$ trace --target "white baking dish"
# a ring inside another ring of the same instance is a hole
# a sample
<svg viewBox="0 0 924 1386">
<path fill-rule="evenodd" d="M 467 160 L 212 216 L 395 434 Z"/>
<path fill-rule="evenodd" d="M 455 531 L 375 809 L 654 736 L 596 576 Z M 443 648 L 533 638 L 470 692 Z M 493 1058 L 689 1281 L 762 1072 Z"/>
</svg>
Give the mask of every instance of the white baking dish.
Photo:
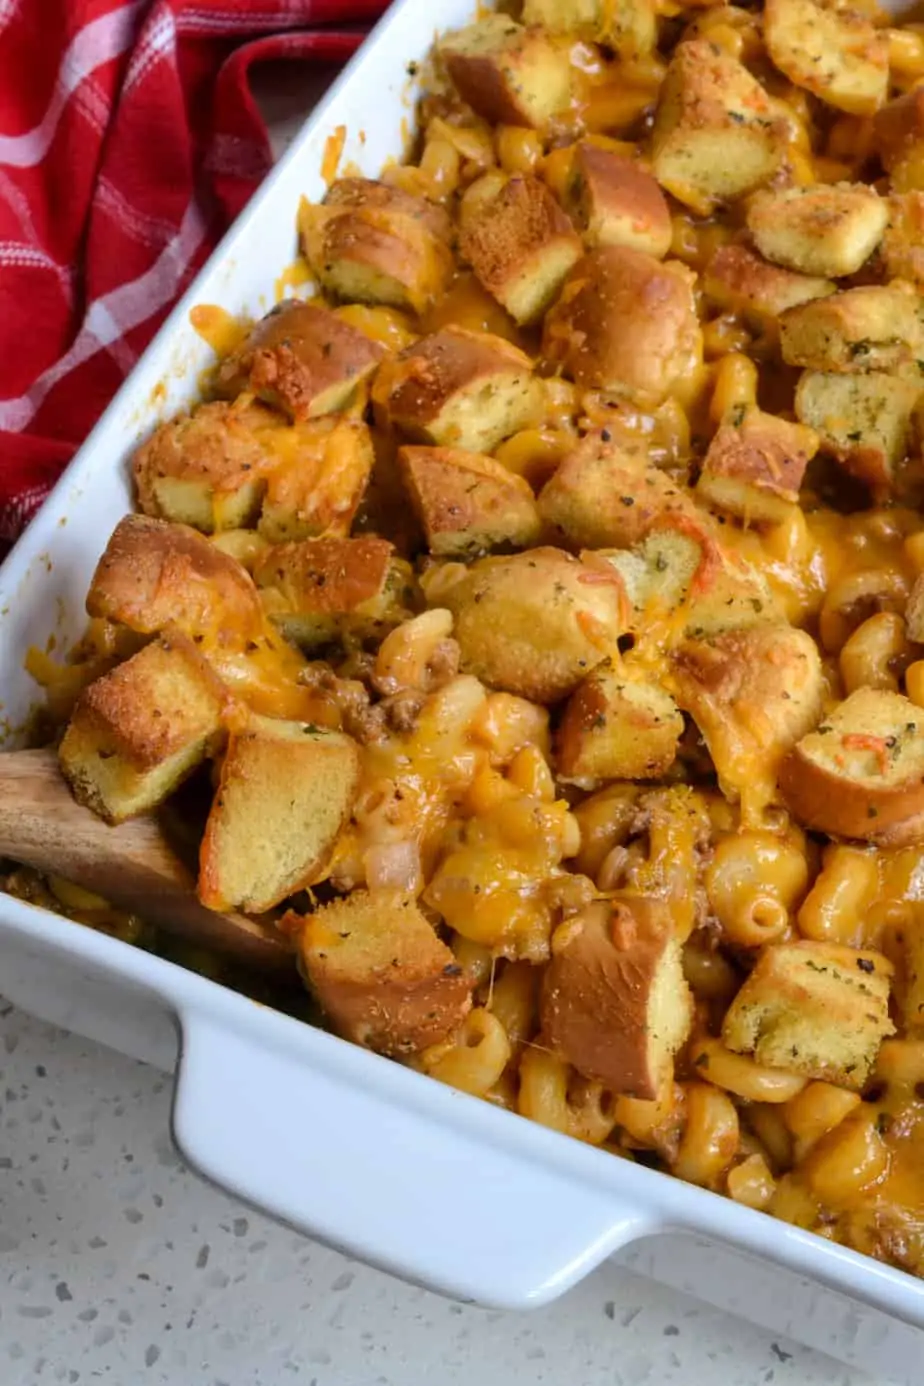
<svg viewBox="0 0 924 1386">
<path fill-rule="evenodd" d="M 910 1325 L 924 1327 L 924 1283 L 821 1239 L 658 1173 L 586 1147 L 447 1088 L 227 991 L 199 976 L 44 911 L 0 896 L 0 987 L 12 1001 L 46 1019 L 178 1072 L 173 1120 L 175 1140 L 190 1163 L 218 1183 L 302 1229 L 379 1265 L 456 1296 L 513 1308 L 537 1305 L 559 1295 L 612 1253 L 648 1234 L 677 1228 L 728 1243 L 808 1276 Z M 188 324 L 193 304 L 218 303 L 234 313 L 264 311 L 274 300 L 274 281 L 296 252 L 295 215 L 300 195 L 319 196 L 325 139 L 341 123 L 348 131 L 343 157 L 371 174 L 400 152 L 414 97 L 406 65 L 425 56 L 435 30 L 467 21 L 472 0 L 400 0 L 313 114 L 311 120 L 170 319 L 0 573 L 0 709 L 10 744 L 38 698 L 21 665 L 25 648 L 54 634 L 59 649 L 83 629 L 83 599 L 93 567 L 115 523 L 131 506 L 125 459 L 144 432 L 193 396 L 211 353 Z"/>
</svg>

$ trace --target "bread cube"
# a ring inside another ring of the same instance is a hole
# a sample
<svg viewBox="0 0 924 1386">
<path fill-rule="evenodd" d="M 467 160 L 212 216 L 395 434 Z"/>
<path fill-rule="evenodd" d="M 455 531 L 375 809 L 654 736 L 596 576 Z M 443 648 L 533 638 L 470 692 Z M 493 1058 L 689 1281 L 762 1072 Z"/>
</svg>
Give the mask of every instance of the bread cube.
<svg viewBox="0 0 924 1386">
<path fill-rule="evenodd" d="M 373 398 L 377 414 L 387 423 L 415 441 L 488 453 L 504 438 L 541 420 L 544 402 L 543 385 L 532 373 L 532 360 L 511 343 L 493 334 L 451 326 L 422 338 L 383 366 L 374 385 Z"/>
<path fill-rule="evenodd" d="M 347 1040 L 395 1057 L 416 1053 L 449 1037 L 471 1009 L 472 981 L 410 896 L 388 892 L 355 890 L 349 896 L 332 901 L 303 919 L 299 943 L 302 969 L 333 1029 Z"/>
<path fill-rule="evenodd" d="M 671 1078 L 673 1057 L 689 1034 L 693 1015 L 691 994 L 683 975 L 680 947 L 668 905 L 652 897 L 629 897 L 596 901 L 559 927 L 552 939 L 552 959 L 544 975 L 541 1005 L 541 1032 L 546 1043 L 588 1080 L 602 1082 L 611 1093 L 653 1100 Z"/>
<path fill-rule="evenodd" d="M 602 580 L 600 573 L 554 547 L 540 547 L 515 556 L 484 558 L 459 571 L 451 583 L 441 578 L 436 595 L 425 577 L 423 584 L 429 601 L 454 612 L 454 636 L 461 648 L 462 667 L 493 688 L 548 705 L 570 694 L 592 668 L 613 652 L 622 627 L 623 599 L 619 582 Z"/>
<path fill-rule="evenodd" d="M 657 12 L 652 0 L 524 0 L 523 22 L 528 25 L 537 25 L 554 34 L 572 35 L 588 41 L 603 43 L 625 59 L 637 58 L 652 52 L 657 43 Z"/>
<path fill-rule="evenodd" d="M 647 252 L 660 259 L 668 253 L 672 238 L 672 225 L 668 204 L 655 178 L 632 160 L 590 143 L 582 142 L 575 147 L 568 193 L 568 206 L 575 224 L 581 232 L 586 245 L 591 248 L 601 245 L 624 245 Z"/>
<path fill-rule="evenodd" d="M 708 449 L 696 488 L 697 494 L 707 502 L 748 522 L 773 525 L 786 519 L 798 497 L 806 467 L 818 448 L 818 436 L 803 424 L 793 423 L 755 408 L 740 406 L 740 417 L 734 414 L 720 426 Z"/>
<path fill-rule="evenodd" d="M 767 623 L 738 629 L 730 628 L 703 638 L 690 639 L 672 653 L 667 685 L 681 709 L 693 718 L 706 743 L 717 772 L 723 795 L 759 812 L 776 798 L 776 778 L 781 759 L 821 718 L 826 682 L 817 646 L 807 633 L 779 623 Z"/>
<path fill-rule="evenodd" d="M 754 194 L 748 205 L 747 224 L 759 251 L 769 260 L 800 273 L 836 278 L 856 273 L 875 251 L 881 240 L 888 220 L 888 205 L 872 188 L 864 184 L 819 185 L 765 190 Z"/>
<path fill-rule="evenodd" d="M 704 283 L 705 294 L 720 308 L 741 314 L 760 329 L 775 328 L 778 317 L 788 309 L 835 292 L 836 285 L 827 279 L 799 274 L 768 263 L 747 246 L 739 244 L 729 244 L 718 247 L 705 270 Z"/>
<path fill-rule="evenodd" d="M 206 534 L 251 525 L 259 510 L 268 472 L 276 461 L 256 430 L 261 425 L 285 430 L 284 420 L 260 405 L 251 406 L 214 402 L 201 405 L 189 414 L 182 414 L 160 426 L 134 454 L 132 468 L 140 509 L 147 515 L 190 525 Z"/>
<path fill-rule="evenodd" d="M 602 389 L 651 407 L 657 405 L 682 382 L 688 380 L 701 363 L 702 339 L 693 295 L 694 275 L 678 262 L 661 262 L 644 252 L 625 247 L 608 246 L 589 252 L 573 269 L 555 306 L 546 317 L 542 351 L 550 366 L 557 367 L 583 389 Z"/>
<path fill-rule="evenodd" d="M 868 1080 L 882 1040 L 896 1030 L 887 1013 L 893 965 L 880 953 L 828 943 L 801 941 L 767 946 L 727 1010 L 721 1034 L 726 1047 L 736 1052 L 751 1054 L 758 1063 L 860 1091 Z"/>
<path fill-rule="evenodd" d="M 781 351 L 786 364 L 818 371 L 863 374 L 874 371 L 892 372 L 924 356 L 924 327 L 920 316 L 921 304 L 918 295 L 907 285 L 893 284 L 886 286 L 863 286 L 843 291 L 789 310 L 780 318 Z"/>
<path fill-rule="evenodd" d="M 263 617 L 258 593 L 244 567 L 192 528 L 138 515 L 128 515 L 117 525 L 91 581 L 86 604 L 89 615 L 117 622 L 141 634 L 150 635 L 174 625 L 191 638 L 243 645 L 263 634 Z"/>
<path fill-rule="evenodd" d="M 539 27 L 526 28 L 504 14 L 487 14 L 466 28 L 447 35 L 439 41 L 438 51 L 448 74 L 461 98 L 489 123 L 545 128 L 556 115 L 566 109 L 571 99 L 572 74 L 567 49 L 552 42 L 547 34 Z"/>
<path fill-rule="evenodd" d="M 360 774 L 360 750 L 350 737 L 306 724 L 251 714 L 244 725 L 232 731 L 221 769 L 220 779 L 201 843 L 198 895 L 205 907 L 222 911 L 237 908 L 249 913 L 262 913 L 318 878 L 352 809 Z"/>
<path fill-rule="evenodd" d="M 890 101 L 879 110 L 875 116 L 873 128 L 873 144 L 884 168 L 891 174 L 898 174 L 904 162 L 919 153 L 924 143 L 924 89 L 919 82 L 910 90 Z"/>
<path fill-rule="evenodd" d="M 659 183 L 676 198 L 704 216 L 721 203 L 738 198 L 769 182 L 781 164 L 788 140 L 786 124 L 763 87 L 737 59 L 707 39 L 682 41 L 675 49 L 661 92 L 652 133 L 652 168 Z"/>
<path fill-rule="evenodd" d="M 559 291 L 566 276 L 583 252 L 580 239 L 546 184 L 528 174 L 511 178 L 497 195 L 490 199 L 464 227 L 459 238 L 460 255 L 471 265 L 480 283 L 496 298 L 519 324 L 528 324 L 540 318 Z"/>
<path fill-rule="evenodd" d="M 888 37 L 885 30 L 876 28 L 871 17 L 841 0 L 766 0 L 764 11 L 764 38 L 771 61 L 790 81 L 812 93 L 829 106 L 859 116 L 873 115 L 887 100 L 889 77 Z"/>
<path fill-rule="evenodd" d="M 906 632 L 909 639 L 916 643 L 924 643 L 924 574 L 919 574 L 916 579 L 909 595 L 905 611 L 905 618 Z"/>
<path fill-rule="evenodd" d="M 412 503 L 422 525 L 430 552 L 443 557 L 473 556 L 501 547 L 526 548 L 538 541 L 542 529 L 539 512 L 529 483 L 489 456 L 457 449 L 405 446 L 398 453 L 399 466 Z"/>
<path fill-rule="evenodd" d="M 685 723 L 673 699 L 658 683 L 629 676 L 619 667 L 605 661 L 587 677 L 569 699 L 559 727 L 557 745 L 558 778 L 590 787 L 587 782 L 614 779 L 659 779 L 674 762 Z"/>
<path fill-rule="evenodd" d="M 362 640 L 382 637 L 411 614 L 410 606 L 415 596 L 410 566 L 394 557 L 392 545 L 377 537 L 321 538 L 273 546 L 260 556 L 253 571 L 265 612 L 288 639 L 307 650 L 345 639 Z"/>
<path fill-rule="evenodd" d="M 876 488 L 889 488 L 898 465 L 907 455 L 911 440 L 914 411 L 924 384 L 876 372 L 865 375 L 852 375 L 805 371 L 799 380 L 795 398 L 795 411 L 799 420 L 817 432 L 821 450 L 837 459 L 852 475 Z"/>
<path fill-rule="evenodd" d="M 888 198 L 889 222 L 880 246 L 880 255 L 887 279 L 901 279 L 915 284 L 919 290 L 924 288 L 924 192 L 912 191 L 903 194 L 893 195 Z"/>
<path fill-rule="evenodd" d="M 444 210 L 427 200 L 369 179 L 353 178 L 335 181 L 320 205 L 301 200 L 298 219 L 302 248 L 316 278 L 330 295 L 343 301 L 376 304 L 422 313 L 444 292 L 454 269 L 450 248 L 451 224 Z M 379 343 L 370 343 L 382 355 L 384 350 Z"/>
<path fill-rule="evenodd" d="M 283 300 L 255 326 L 244 342 L 221 363 L 216 376 L 216 391 L 229 399 L 247 390 L 299 421 L 342 409 L 356 392 L 356 387 L 374 371 L 386 350 L 324 307 L 295 300 Z"/>
<path fill-rule="evenodd" d="M 330 418 L 294 426 L 279 451 L 283 458 L 269 475 L 258 528 L 261 535 L 272 544 L 324 535 L 341 536 L 348 534 L 372 472 L 374 453 L 370 431 L 364 423 L 356 419 Z"/>
<path fill-rule="evenodd" d="M 899 693 L 861 687 L 837 706 L 818 728 L 802 737 L 783 763 L 778 781 L 785 801 L 796 820 L 810 828 L 834 836 L 873 842 L 889 848 L 924 842 L 924 711 Z"/>
<path fill-rule="evenodd" d="M 539 512 L 559 542 L 578 548 L 630 547 L 643 538 L 657 519 L 671 512 L 693 514 L 692 498 L 669 474 L 650 464 L 646 447 L 637 438 L 605 428 L 587 434 L 564 458 L 539 495 Z"/>
<path fill-rule="evenodd" d="M 113 824 L 155 809 L 208 757 L 216 753 L 223 738 L 223 716 L 230 695 L 190 640 L 176 632 L 168 632 L 153 641 L 130 658 L 90 684 L 79 697 L 59 749 L 59 763 L 76 799 Z"/>
</svg>

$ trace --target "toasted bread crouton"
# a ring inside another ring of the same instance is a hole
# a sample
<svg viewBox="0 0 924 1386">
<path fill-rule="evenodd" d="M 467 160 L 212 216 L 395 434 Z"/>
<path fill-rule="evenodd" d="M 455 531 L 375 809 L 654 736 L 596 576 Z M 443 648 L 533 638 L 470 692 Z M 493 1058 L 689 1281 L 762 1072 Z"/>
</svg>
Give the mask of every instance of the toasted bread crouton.
<svg viewBox="0 0 924 1386">
<path fill-rule="evenodd" d="M 490 199 L 463 229 L 458 244 L 463 258 L 472 266 L 480 283 L 496 298 L 517 322 L 523 325 L 537 320 L 556 296 L 565 278 L 582 253 L 581 241 L 548 187 L 536 177 L 526 175 L 511 177 L 497 195 Z"/>
<path fill-rule="evenodd" d="M 920 316 L 921 300 L 909 286 L 898 283 L 886 286 L 861 286 L 801 305 L 784 313 L 780 320 L 780 336 L 783 359 L 787 364 L 819 371 L 862 374 L 874 371 L 892 372 L 924 356 L 924 327 Z"/>
<path fill-rule="evenodd" d="M 707 39 L 685 40 L 676 47 L 661 90 L 652 133 L 652 169 L 660 185 L 699 214 L 708 214 L 720 203 L 740 197 L 767 183 L 773 177 L 784 155 L 787 141 L 786 128 L 767 92 L 739 61 Z"/>
<path fill-rule="evenodd" d="M 680 948 L 668 905 L 651 897 L 630 897 L 594 902 L 561 926 L 552 938 L 552 958 L 544 977 L 541 1005 L 541 1034 L 549 1046 L 589 1080 L 602 1082 L 610 1092 L 653 1100 L 670 1078 L 673 1057 L 690 1032 L 693 999 L 683 975 Z"/>
<path fill-rule="evenodd" d="M 295 426 L 277 453 L 283 459 L 270 474 L 258 526 L 260 534 L 271 543 L 328 535 L 347 535 L 369 481 L 374 461 L 373 443 L 368 428 L 361 420 L 338 418 L 313 421 Z"/>
<path fill-rule="evenodd" d="M 494 688 L 545 704 L 554 703 L 573 691 L 591 669 L 612 652 L 622 628 L 624 599 L 620 582 L 609 580 L 557 548 L 543 547 L 509 557 L 489 557 L 453 572 L 424 575 L 422 582 L 429 603 L 450 609 L 455 617 L 454 636 L 461 648 L 463 669 Z"/>
<path fill-rule="evenodd" d="M 238 908 L 250 913 L 261 913 L 316 880 L 352 810 L 360 776 L 360 750 L 350 737 L 305 723 L 250 715 L 245 724 L 231 732 L 218 786 L 201 843 L 198 894 L 203 905 L 218 910 Z"/>
<path fill-rule="evenodd" d="M 694 275 L 678 262 L 661 262 L 644 252 L 610 245 L 588 253 L 573 269 L 557 302 L 546 317 L 543 342 L 544 357 L 583 389 L 600 389 L 626 396 L 640 403 L 657 405 L 682 381 L 694 374 L 702 355 L 702 340 L 693 297 Z"/>
<path fill-rule="evenodd" d="M 920 574 L 916 579 L 909 596 L 905 610 L 905 617 L 906 631 L 908 638 L 916 643 L 924 643 L 924 574 Z"/>
<path fill-rule="evenodd" d="M 531 489 L 526 481 L 489 456 L 451 448 L 405 447 L 398 451 L 399 466 L 414 508 L 420 519 L 430 551 L 436 555 L 461 557 L 481 554 L 500 547 L 527 548 L 538 541 L 541 531 L 540 515 Z"/>
<path fill-rule="evenodd" d="M 264 478 L 276 460 L 259 436 L 258 427 L 286 429 L 282 419 L 264 407 L 213 402 L 200 405 L 190 414 L 182 414 L 161 425 L 133 456 L 132 466 L 140 510 L 150 516 L 187 524 L 208 534 L 250 525 L 258 513 L 266 482 Z"/>
<path fill-rule="evenodd" d="M 221 363 L 216 378 L 217 392 L 232 399 L 246 389 L 299 421 L 342 409 L 353 396 L 358 385 L 372 373 L 386 352 L 384 348 L 325 308 L 296 300 L 284 300 L 259 321 L 242 344 Z"/>
<path fill-rule="evenodd" d="M 131 514 L 118 523 L 93 575 L 86 601 L 88 615 L 118 622 L 141 634 L 153 634 L 172 624 L 194 639 L 206 635 L 240 647 L 263 633 L 263 618 L 258 594 L 245 568 L 192 528 Z"/>
<path fill-rule="evenodd" d="M 836 458 L 854 476 L 876 488 L 886 488 L 891 484 L 895 470 L 908 452 L 915 408 L 924 385 L 884 374 L 850 375 L 805 371 L 800 378 L 795 395 L 795 411 L 800 421 L 816 431 L 822 451 Z"/>
<path fill-rule="evenodd" d="M 705 294 L 720 308 L 741 314 L 761 329 L 774 325 L 780 314 L 788 309 L 835 292 L 836 286 L 831 280 L 798 274 L 768 263 L 748 247 L 738 244 L 729 244 L 718 247 L 706 268 L 704 279 Z"/>
<path fill-rule="evenodd" d="M 661 259 L 669 252 L 672 238 L 672 226 L 668 203 L 655 178 L 632 160 L 588 142 L 581 142 L 575 148 L 568 194 L 569 211 L 587 246 L 591 248 L 601 245 L 626 245 Z"/>
<path fill-rule="evenodd" d="M 894 194 L 888 198 L 889 222 L 880 246 L 880 255 L 887 279 L 901 279 L 915 284 L 919 290 L 924 288 L 924 192 L 912 191 L 901 194 Z"/>
<path fill-rule="evenodd" d="M 884 30 L 876 28 L 871 17 L 841 0 L 766 0 L 764 11 L 764 39 L 772 62 L 794 84 L 807 90 L 829 105 L 854 115 L 865 116 L 874 115 L 887 99 L 889 76 L 888 36 Z"/>
<path fill-rule="evenodd" d="M 670 475 L 651 464 L 644 443 L 634 437 L 603 428 L 586 435 L 567 453 L 539 496 L 539 512 L 558 540 L 574 548 L 630 547 L 643 538 L 656 520 L 669 513 L 693 514 L 691 498 Z"/>
<path fill-rule="evenodd" d="M 440 39 L 438 50 L 450 79 L 461 97 L 479 115 L 492 124 L 508 124 L 542 129 L 569 104 L 571 93 L 571 69 L 566 47 L 556 44 L 538 27 L 525 28 L 504 14 L 486 14 L 474 23 Z"/>
<path fill-rule="evenodd" d="M 684 721 L 672 697 L 658 683 L 629 676 L 621 669 L 604 662 L 587 677 L 568 700 L 557 735 L 557 766 L 559 779 L 580 782 L 614 779 L 655 779 L 664 774 L 676 758 L 678 742 L 684 730 Z"/>
<path fill-rule="evenodd" d="M 840 703 L 817 729 L 803 736 L 780 767 L 779 786 L 789 810 L 801 824 L 833 836 L 870 841 L 889 848 L 924 842 L 924 711 L 899 693 L 862 687 Z"/>
<path fill-rule="evenodd" d="M 223 736 L 222 718 L 230 695 L 190 640 L 177 632 L 168 632 L 89 685 L 80 695 L 59 749 L 59 764 L 77 799 L 113 824 L 157 808 L 201 762 L 218 750 Z"/>
<path fill-rule="evenodd" d="M 774 524 L 785 520 L 798 496 L 806 466 L 818 449 L 818 437 L 811 428 L 752 408 L 744 410 L 739 422 L 734 415 L 721 425 L 710 443 L 696 488 L 697 494 L 709 503 L 750 522 Z"/>
<path fill-rule="evenodd" d="M 329 294 L 346 302 L 380 304 L 421 314 L 440 296 L 451 278 L 454 264 L 449 246 L 452 226 L 444 210 L 424 199 L 372 180 L 352 178 L 335 181 L 320 205 L 301 200 L 298 219 L 302 248 L 316 278 Z M 370 344 L 384 354 L 380 343 Z"/>
<path fill-rule="evenodd" d="M 604 43 L 624 59 L 636 58 L 651 52 L 657 43 L 657 12 L 652 0 L 524 0 L 523 22 L 528 25 L 539 25 L 551 33 L 575 36 L 593 42 Z"/>
<path fill-rule="evenodd" d="M 415 441 L 487 453 L 512 434 L 541 420 L 544 396 L 541 382 L 532 373 L 532 361 L 513 344 L 492 334 L 451 326 L 422 338 L 382 367 L 372 392 L 376 411 L 387 423 Z"/>
<path fill-rule="evenodd" d="M 777 770 L 782 759 L 821 717 L 825 684 L 820 657 L 814 641 L 805 632 L 781 624 L 764 624 L 717 633 L 707 639 L 689 640 L 673 652 L 668 685 L 680 708 L 691 715 L 706 743 L 726 797 L 761 809 L 775 798 Z"/>
<path fill-rule="evenodd" d="M 336 1032 L 353 1042 L 392 1056 L 412 1054 L 447 1038 L 470 1011 L 472 982 L 409 895 L 355 890 L 347 897 L 333 901 L 304 918 L 300 936 L 300 957 L 303 973 Z"/>
<path fill-rule="evenodd" d="M 836 944 L 801 941 L 768 945 L 727 1010 L 721 1034 L 727 1049 L 752 1055 L 759 1064 L 786 1070 L 858 1091 L 864 1087 L 883 1039 L 896 1031 L 887 1013 L 893 966 L 883 954 Z"/>
<path fill-rule="evenodd" d="M 335 641 L 381 638 L 413 613 L 409 607 L 414 598 L 413 577 L 409 564 L 395 557 L 391 543 L 370 535 L 348 539 L 329 537 L 283 544 L 269 548 L 259 557 L 253 572 L 265 612 L 288 639 L 307 650 Z"/>
<path fill-rule="evenodd" d="M 873 144 L 884 168 L 891 174 L 897 173 L 906 159 L 919 151 L 924 141 L 924 88 L 919 82 L 908 91 L 885 104 L 875 115 L 873 126 Z"/>
<path fill-rule="evenodd" d="M 812 186 L 763 190 L 754 195 L 748 206 L 747 223 L 758 249 L 768 260 L 803 274 L 835 278 L 856 273 L 875 251 L 881 240 L 888 220 L 888 204 L 874 189 L 864 184 L 817 184 Z"/>
</svg>

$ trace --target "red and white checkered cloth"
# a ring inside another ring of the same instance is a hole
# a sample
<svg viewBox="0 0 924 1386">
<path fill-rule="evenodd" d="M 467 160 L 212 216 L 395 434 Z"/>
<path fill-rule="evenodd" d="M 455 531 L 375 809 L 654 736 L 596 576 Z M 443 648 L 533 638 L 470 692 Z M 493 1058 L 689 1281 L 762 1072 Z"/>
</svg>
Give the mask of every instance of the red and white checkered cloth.
<svg viewBox="0 0 924 1386">
<path fill-rule="evenodd" d="M 268 136 L 247 85 L 248 70 L 255 61 L 295 57 L 340 65 L 355 48 L 385 0 L 30 0 L 0 0 L 0 553 L 21 531 L 165 315 L 271 165 Z"/>
</svg>

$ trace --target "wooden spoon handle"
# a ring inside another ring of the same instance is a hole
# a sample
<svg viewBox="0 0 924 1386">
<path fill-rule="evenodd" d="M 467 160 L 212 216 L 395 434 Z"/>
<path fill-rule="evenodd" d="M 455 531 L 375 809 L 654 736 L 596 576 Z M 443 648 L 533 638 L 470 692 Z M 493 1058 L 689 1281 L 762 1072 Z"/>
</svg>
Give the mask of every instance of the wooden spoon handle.
<svg viewBox="0 0 924 1386">
<path fill-rule="evenodd" d="M 155 819 L 143 816 L 112 827 L 75 801 L 61 775 L 53 750 L 36 750 L 0 754 L 0 855 L 47 873 L 56 874 L 184 938 L 261 970 L 293 972 L 293 956 L 290 942 L 272 926 L 236 913 L 222 914 L 207 910 L 196 897 L 194 880 L 167 843 Z"/>
</svg>

